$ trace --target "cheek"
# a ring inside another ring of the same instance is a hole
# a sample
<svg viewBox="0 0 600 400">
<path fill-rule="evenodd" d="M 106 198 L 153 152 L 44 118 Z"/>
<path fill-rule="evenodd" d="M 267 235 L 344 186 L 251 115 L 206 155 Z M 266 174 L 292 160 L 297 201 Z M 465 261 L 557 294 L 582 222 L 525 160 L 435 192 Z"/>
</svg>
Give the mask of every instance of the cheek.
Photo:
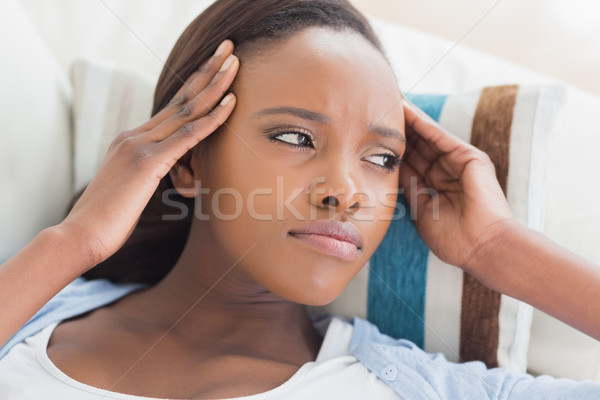
<svg viewBox="0 0 600 400">
<path fill-rule="evenodd" d="M 398 186 L 386 186 L 381 188 L 377 191 L 376 202 L 376 214 L 378 214 L 378 220 L 383 221 L 390 221 L 402 217 L 406 211 L 402 205 L 397 203 L 399 196 L 404 196 L 399 191 Z"/>
<path fill-rule="evenodd" d="M 196 214 L 205 216 L 206 224 L 218 245 L 223 247 L 227 252 L 234 254 L 243 254 L 249 247 L 256 246 L 253 252 L 262 246 L 261 252 L 267 254 L 273 251 L 272 244 L 281 239 L 285 231 L 282 227 L 284 218 L 279 220 L 277 210 L 278 187 L 278 176 L 277 169 L 270 165 L 267 157 L 262 157 L 253 151 L 256 146 L 239 127 L 236 134 L 225 130 L 211 145 L 210 156 L 204 162 L 200 161 L 201 174 L 206 192 L 201 195 L 201 201 L 196 201 Z"/>
<path fill-rule="evenodd" d="M 385 186 L 385 185 L 374 189 L 373 192 L 376 194 L 371 202 L 374 206 L 371 212 L 369 212 L 369 219 L 371 223 L 365 227 L 369 232 L 367 241 L 369 242 L 365 248 L 365 257 L 371 257 L 383 239 L 389 227 L 392 220 L 402 217 L 405 211 L 402 205 L 397 204 L 398 196 L 402 196 L 402 194 L 398 194 L 398 190 L 397 186 Z"/>
</svg>

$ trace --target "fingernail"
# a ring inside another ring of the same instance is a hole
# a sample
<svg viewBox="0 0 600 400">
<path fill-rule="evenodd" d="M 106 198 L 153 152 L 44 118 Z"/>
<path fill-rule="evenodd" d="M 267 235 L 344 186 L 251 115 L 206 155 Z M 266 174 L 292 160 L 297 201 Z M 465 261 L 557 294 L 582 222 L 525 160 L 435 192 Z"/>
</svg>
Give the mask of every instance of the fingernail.
<svg viewBox="0 0 600 400">
<path fill-rule="evenodd" d="M 215 52 L 215 56 L 219 56 L 223 54 L 227 46 L 228 42 L 228 40 L 224 40 L 218 47 Z"/>
<path fill-rule="evenodd" d="M 233 93 L 230 93 L 224 97 L 221 102 L 220 105 L 225 105 L 229 103 L 234 97 Z"/>
<path fill-rule="evenodd" d="M 220 72 L 227 70 L 231 65 L 235 58 L 236 57 L 232 54 L 228 56 L 228 57 L 225 61 L 220 70 Z"/>
</svg>

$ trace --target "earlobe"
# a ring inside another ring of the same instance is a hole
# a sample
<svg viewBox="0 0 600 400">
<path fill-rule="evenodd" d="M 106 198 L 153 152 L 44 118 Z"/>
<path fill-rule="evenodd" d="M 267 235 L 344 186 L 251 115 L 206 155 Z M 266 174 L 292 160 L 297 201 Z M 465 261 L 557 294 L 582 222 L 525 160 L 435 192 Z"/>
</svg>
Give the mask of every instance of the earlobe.
<svg viewBox="0 0 600 400">
<path fill-rule="evenodd" d="M 173 183 L 174 188 L 184 197 L 189 198 L 193 198 L 197 196 L 195 182 L 196 178 L 193 170 L 189 162 L 191 157 L 186 157 L 186 154 L 182 159 L 178 160 L 169 172 L 170 177 Z"/>
</svg>

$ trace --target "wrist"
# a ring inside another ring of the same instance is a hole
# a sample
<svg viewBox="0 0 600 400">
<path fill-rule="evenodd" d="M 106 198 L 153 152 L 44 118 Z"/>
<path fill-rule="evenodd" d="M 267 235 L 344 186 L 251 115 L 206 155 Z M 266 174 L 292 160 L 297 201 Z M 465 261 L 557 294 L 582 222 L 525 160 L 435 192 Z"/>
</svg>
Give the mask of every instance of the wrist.
<svg viewBox="0 0 600 400">
<path fill-rule="evenodd" d="M 69 223 L 64 221 L 59 224 L 44 229 L 43 232 L 56 247 L 66 259 L 67 264 L 72 265 L 80 275 L 93 267 L 102 261 L 99 252 L 94 249 L 93 242 L 89 238 L 85 231 Z"/>
<path fill-rule="evenodd" d="M 504 264 L 503 259 L 511 254 L 511 248 L 514 248 L 514 244 L 521 241 L 519 237 L 525 234 L 528 229 L 513 218 L 508 218 L 499 221 L 491 225 L 480 234 L 471 252 L 465 261 L 465 263 L 460 267 L 486 285 L 492 274 L 499 272 L 497 264 Z"/>
</svg>

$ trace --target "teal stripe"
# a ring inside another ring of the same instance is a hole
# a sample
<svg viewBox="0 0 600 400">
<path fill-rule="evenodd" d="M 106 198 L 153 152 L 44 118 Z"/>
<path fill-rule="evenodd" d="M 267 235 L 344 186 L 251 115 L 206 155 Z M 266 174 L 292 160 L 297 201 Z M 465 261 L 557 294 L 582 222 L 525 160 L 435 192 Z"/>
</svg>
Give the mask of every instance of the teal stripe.
<svg viewBox="0 0 600 400">
<path fill-rule="evenodd" d="M 423 349 L 424 343 L 425 297 L 427 266 L 429 250 L 418 234 L 410 217 L 410 210 L 403 196 L 399 194 L 395 215 L 382 242 L 370 259 L 370 270 L 368 288 L 367 319 L 379 327 L 382 332 L 396 338 L 409 339 Z M 408 99 L 437 121 L 446 102 L 447 95 L 421 95 L 407 94 Z"/>
<path fill-rule="evenodd" d="M 444 105 L 447 99 L 447 95 L 431 94 L 416 94 L 406 93 L 406 97 L 415 105 L 425 112 L 432 118 L 438 122 Z"/>
</svg>

